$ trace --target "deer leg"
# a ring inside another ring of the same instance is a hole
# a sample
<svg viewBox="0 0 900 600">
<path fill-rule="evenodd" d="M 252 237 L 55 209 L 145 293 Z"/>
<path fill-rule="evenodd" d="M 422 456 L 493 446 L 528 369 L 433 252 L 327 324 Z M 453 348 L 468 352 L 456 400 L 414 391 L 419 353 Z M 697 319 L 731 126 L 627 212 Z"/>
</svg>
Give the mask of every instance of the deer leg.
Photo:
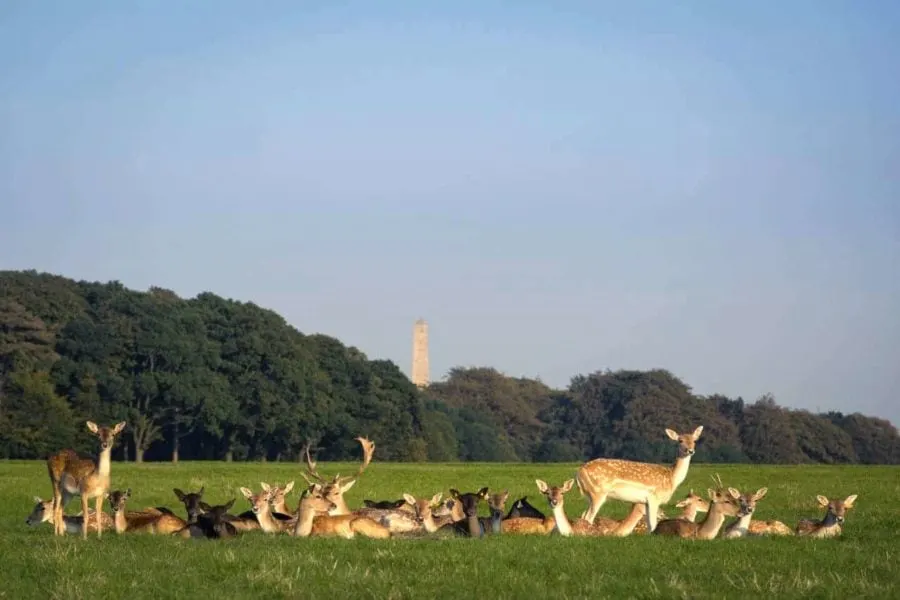
<svg viewBox="0 0 900 600">
<path fill-rule="evenodd" d="M 96 523 L 98 531 L 98 538 L 100 538 L 102 534 L 102 511 L 103 495 L 102 493 L 97 496 L 95 501 Z M 87 516 L 84 521 L 87 522 Z"/>
<path fill-rule="evenodd" d="M 590 504 L 588 510 L 583 513 L 582 518 L 592 524 L 597 514 L 607 499 L 608 493 L 602 493 L 589 492 Z"/>
<path fill-rule="evenodd" d="M 81 496 L 82 512 L 83 519 L 82 520 L 83 525 L 82 528 L 83 539 L 87 540 L 88 534 L 89 517 L 88 496 L 84 492 Z"/>
<path fill-rule="evenodd" d="M 659 502 L 656 497 L 651 495 L 647 497 L 646 504 L 647 508 L 646 513 L 648 529 L 648 534 L 652 534 L 658 524 L 657 518 L 658 516 Z"/>
<path fill-rule="evenodd" d="M 54 529 L 54 535 L 60 535 L 60 529 L 59 525 L 60 519 L 58 514 L 61 501 L 59 489 L 54 481 L 53 490 L 53 497 L 51 513 L 52 515 L 52 521 Z"/>
</svg>

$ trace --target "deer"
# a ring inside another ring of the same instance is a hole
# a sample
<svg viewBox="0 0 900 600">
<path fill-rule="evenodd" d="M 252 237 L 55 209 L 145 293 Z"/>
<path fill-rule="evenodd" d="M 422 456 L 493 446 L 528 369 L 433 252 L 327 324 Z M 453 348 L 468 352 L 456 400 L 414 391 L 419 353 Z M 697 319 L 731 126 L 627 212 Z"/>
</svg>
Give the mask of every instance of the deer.
<svg viewBox="0 0 900 600">
<path fill-rule="evenodd" d="M 735 521 L 727 526 L 722 533 L 722 537 L 728 539 L 751 536 L 753 537 L 767 535 L 791 535 L 795 534 L 788 526 L 778 520 L 758 521 L 752 520 L 757 502 L 767 494 L 767 488 L 762 488 L 751 494 L 741 494 L 738 500 L 741 506 L 741 516 Z"/>
<path fill-rule="evenodd" d="M 451 490 L 451 494 L 461 499 L 453 501 L 452 511 L 460 510 L 464 515 L 458 519 L 452 512 L 441 517 L 440 522 L 435 516 L 435 510 L 446 510 L 450 501 L 441 503 L 442 493 L 438 493 L 430 498 L 417 498 L 407 493 L 403 494 L 404 500 L 415 510 L 415 518 L 427 534 L 439 537 L 455 536 L 469 536 L 480 537 L 482 533 L 482 527 L 477 516 L 478 502 L 487 497 L 487 488 L 483 488 L 475 493 L 461 494 L 456 490 Z"/>
<path fill-rule="evenodd" d="M 413 510 L 403 498 L 391 501 L 373 501 L 368 499 L 364 499 L 363 502 L 365 508 L 385 510 L 403 510 L 411 513 L 412 515 Z"/>
<path fill-rule="evenodd" d="M 513 518 L 528 518 L 545 519 L 545 514 L 533 506 L 527 501 L 527 496 L 523 496 L 514 502 L 514 503 L 510 510 L 504 518 L 506 520 Z"/>
<path fill-rule="evenodd" d="M 202 501 L 197 501 L 203 512 L 196 516 L 196 522 L 187 524 L 184 528 L 174 533 L 173 535 L 184 538 L 226 539 L 236 537 L 240 531 L 229 521 L 225 517 L 234 504 L 236 498 L 232 498 L 228 503 L 222 505 L 212 506 Z"/>
<path fill-rule="evenodd" d="M 392 534 L 389 528 L 367 517 L 352 514 L 336 515 L 332 514 L 336 506 L 334 501 L 328 499 L 325 493 L 324 487 L 317 483 L 311 485 L 301 496 L 297 513 L 297 519 L 293 529 L 293 535 L 297 537 L 332 537 L 336 536 L 348 539 L 354 538 L 357 534 L 367 537 L 381 539 L 389 538 Z"/>
<path fill-rule="evenodd" d="M 124 428 L 127 422 L 121 421 L 111 428 L 99 426 L 92 421 L 86 421 L 87 428 L 100 440 L 100 453 L 97 463 L 92 459 L 79 457 L 74 450 L 65 449 L 47 458 L 47 467 L 53 490 L 53 519 L 55 535 L 65 535 L 66 529 L 63 515 L 65 506 L 73 496 L 81 496 L 82 514 L 88 516 L 88 503 L 91 498 L 95 499 L 96 534 L 99 539 L 102 535 L 102 502 L 110 487 L 111 453 L 116 437 Z M 82 527 L 82 539 L 87 539 L 89 527 Z"/>
<path fill-rule="evenodd" d="M 343 496 L 355 483 L 371 462 L 375 448 L 375 443 L 364 437 L 357 437 L 356 440 L 361 444 L 363 451 L 363 460 L 358 470 L 354 475 L 343 478 L 336 474 L 330 482 L 316 471 L 316 462 L 310 457 L 310 445 L 306 445 L 305 450 L 307 469 L 307 474 L 300 473 L 310 485 L 317 484 L 321 486 L 323 495 L 335 505 L 330 512 L 331 516 L 348 515 L 352 513 Z"/>
<path fill-rule="evenodd" d="M 34 499 L 36 503 L 31 513 L 26 519 L 26 524 L 33 527 L 42 523 L 53 523 L 53 502 L 52 498 L 45 501 L 36 495 Z M 80 534 L 85 523 L 87 523 L 89 532 L 96 532 L 97 528 L 97 523 L 93 510 L 89 509 L 89 514 L 72 516 L 68 515 L 63 516 L 66 533 L 73 534 Z M 114 526 L 113 519 L 105 512 L 101 514 L 101 523 L 103 528 L 111 530 Z"/>
<path fill-rule="evenodd" d="M 287 505 L 285 500 L 287 495 L 294 487 L 294 481 L 291 481 L 284 486 L 271 486 L 269 496 L 269 502 L 273 518 L 280 521 L 292 521 L 296 516 L 295 511 L 290 509 Z"/>
<path fill-rule="evenodd" d="M 145 532 L 153 534 L 171 534 L 181 530 L 187 526 L 187 522 L 173 514 L 160 512 L 156 509 L 141 511 L 126 511 L 126 504 L 131 495 L 131 489 L 129 488 L 124 491 L 118 490 L 109 492 L 108 497 L 113 515 L 114 528 L 117 534 L 128 532 Z"/>
<path fill-rule="evenodd" d="M 740 492 L 734 488 L 725 489 L 718 477 L 718 484 L 717 489 L 708 488 L 707 492 L 710 500 L 710 507 L 702 523 L 697 523 L 678 518 L 664 520 L 659 523 L 652 533 L 656 535 L 673 536 L 685 538 L 708 540 L 715 538 L 719 533 L 727 516 L 740 517 L 745 515 L 746 510 L 739 502 Z"/>
<path fill-rule="evenodd" d="M 858 495 L 854 493 L 843 500 L 830 500 L 821 494 L 816 497 L 818 502 L 827 512 L 821 521 L 806 519 L 799 521 L 795 529 L 796 535 L 819 538 L 827 538 L 840 536 L 847 511 L 853 508 Z"/>
<path fill-rule="evenodd" d="M 262 492 L 255 494 L 249 488 L 241 487 L 240 491 L 250 503 L 252 513 L 257 521 L 262 531 L 266 533 L 278 533 L 285 532 L 295 524 L 290 520 L 279 520 L 274 517 L 271 508 L 272 489 L 266 482 L 261 482 Z"/>
<path fill-rule="evenodd" d="M 198 492 L 186 493 L 177 488 L 173 488 L 173 492 L 185 507 L 188 525 L 197 524 L 201 516 L 207 512 L 211 506 L 202 500 L 205 487 L 202 486 Z M 230 523 L 232 527 L 238 531 L 248 531 L 260 529 L 259 523 L 253 514 L 238 516 L 228 514 L 227 510 L 221 515 L 221 519 Z"/>
<path fill-rule="evenodd" d="M 695 493 L 692 487 L 687 496 L 674 506 L 682 509 L 682 514 L 677 517 L 692 522 L 696 521 L 697 514 L 701 512 L 705 513 L 709 511 L 710 503 L 699 495 Z"/>
<path fill-rule="evenodd" d="M 577 519 L 574 523 L 569 520 L 564 511 L 564 495 L 570 491 L 575 484 L 575 479 L 570 479 L 565 481 L 562 486 L 550 486 L 544 481 L 536 478 L 535 482 L 540 492 L 545 496 L 552 511 L 555 524 L 555 529 L 561 536 L 624 536 L 630 534 L 636 524 L 643 516 L 642 509 L 633 510 L 631 514 L 622 521 L 608 519 L 595 523 L 591 523 L 582 518 Z M 544 528 L 549 527 L 549 522 L 545 522 Z"/>
<path fill-rule="evenodd" d="M 652 532 L 656 526 L 659 506 L 668 502 L 677 488 L 686 477 L 696 444 L 703 430 L 703 426 L 699 426 L 691 434 L 679 434 L 670 428 L 665 430 L 668 437 L 679 444 L 678 457 L 672 467 L 620 459 L 598 458 L 583 464 L 576 472 L 576 480 L 581 494 L 589 496 L 590 502 L 589 508 L 582 514 L 582 518 L 592 523 L 600 509 L 609 497 L 630 503 L 647 503 L 648 530 Z"/>
<path fill-rule="evenodd" d="M 482 535 L 487 533 L 496 534 L 501 534 L 501 525 L 505 508 L 505 503 L 509 495 L 508 489 L 503 492 L 496 494 L 490 494 L 487 498 L 490 516 L 479 518 L 479 522 L 481 527 Z"/>
</svg>

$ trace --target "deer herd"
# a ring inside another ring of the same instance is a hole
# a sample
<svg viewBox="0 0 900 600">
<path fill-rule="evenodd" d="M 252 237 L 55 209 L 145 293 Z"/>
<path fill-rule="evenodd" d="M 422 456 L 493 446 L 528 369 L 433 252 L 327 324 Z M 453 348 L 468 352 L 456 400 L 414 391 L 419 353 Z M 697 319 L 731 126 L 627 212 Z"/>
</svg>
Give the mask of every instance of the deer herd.
<svg viewBox="0 0 900 600">
<path fill-rule="evenodd" d="M 205 487 L 196 492 L 172 491 L 185 508 L 185 519 L 165 507 L 149 507 L 138 510 L 126 510 L 132 490 L 111 490 L 111 453 L 116 436 L 124 429 L 126 422 L 103 428 L 88 420 L 87 427 L 100 441 L 99 460 L 79 457 L 73 450 L 63 450 L 46 459 L 54 495 L 48 500 L 38 499 L 27 524 L 52 523 L 56 535 L 96 532 L 98 538 L 104 530 L 112 529 L 117 533 L 142 532 L 191 538 L 229 538 L 251 530 L 302 537 L 323 536 L 384 538 L 399 537 L 512 535 L 516 534 L 578 536 L 624 536 L 639 533 L 697 539 L 732 538 L 769 535 L 840 536 L 846 512 L 854 506 L 856 494 L 839 501 L 816 496 L 826 515 L 820 520 L 801 520 L 793 529 L 779 521 L 752 520 L 757 503 L 766 496 L 767 487 L 748 494 L 724 485 L 717 475 L 705 499 L 691 491 L 674 506 L 683 512 L 674 518 L 667 518 L 661 507 L 670 502 L 677 488 L 685 480 L 702 426 L 685 435 L 666 428 L 666 435 L 678 445 L 678 455 L 673 467 L 618 459 L 597 458 L 582 465 L 571 478 L 556 487 L 536 478 L 537 489 L 546 498 L 551 514 L 547 516 L 528 502 L 527 497 L 518 498 L 506 512 L 509 492 L 491 494 L 488 487 L 464 494 L 453 488 L 445 500 L 441 492 L 429 497 L 404 493 L 400 499 L 383 501 L 364 500 L 364 506 L 352 510 L 343 498 L 372 460 L 376 444 L 364 437 L 356 438 L 363 450 L 363 460 L 355 475 L 322 477 L 306 446 L 306 486 L 294 511 L 285 502 L 295 482 L 281 486 L 262 483 L 258 493 L 246 487 L 239 488 L 251 509 L 236 515 L 230 513 L 236 498 L 222 505 L 211 505 L 203 500 Z M 575 487 L 590 501 L 587 509 L 577 520 L 570 520 L 565 511 L 565 495 Z M 632 510 L 622 521 L 597 515 L 609 498 L 632 504 Z M 74 495 L 81 498 L 81 514 L 65 515 L 63 509 Z M 487 502 L 490 517 L 478 517 L 481 501 Z M 104 498 L 108 500 L 111 516 L 103 511 Z M 93 510 L 89 506 L 90 498 L 96 500 Z M 698 513 L 706 513 L 701 522 L 697 520 Z M 725 526 L 727 517 L 736 519 Z"/>
</svg>

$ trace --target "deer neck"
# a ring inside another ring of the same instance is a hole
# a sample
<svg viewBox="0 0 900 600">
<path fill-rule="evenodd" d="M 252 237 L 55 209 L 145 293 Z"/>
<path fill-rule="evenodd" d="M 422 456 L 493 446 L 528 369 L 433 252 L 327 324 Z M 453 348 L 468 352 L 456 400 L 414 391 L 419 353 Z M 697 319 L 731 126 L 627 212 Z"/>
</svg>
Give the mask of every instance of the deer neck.
<svg viewBox="0 0 900 600">
<path fill-rule="evenodd" d="M 114 526 L 116 533 L 124 533 L 127 529 L 128 525 L 124 510 L 118 510 L 114 512 Z"/>
<path fill-rule="evenodd" d="M 111 459 L 112 443 L 110 446 L 100 452 L 97 469 L 98 473 L 101 477 L 109 477 L 111 470 Z"/>
<path fill-rule="evenodd" d="M 716 536 L 724 523 L 725 519 L 724 509 L 720 503 L 712 503 L 706 517 L 697 532 L 697 537 L 703 539 L 711 539 Z"/>
<path fill-rule="evenodd" d="M 294 535 L 300 537 L 309 537 L 312 531 L 313 521 L 315 517 L 315 511 L 304 508 L 302 503 L 299 508 L 296 524 L 295 523 Z"/>
<path fill-rule="evenodd" d="M 466 517 L 469 536 L 474 537 L 481 537 L 483 534 L 482 526 L 476 514 L 472 516 L 468 516 Z"/>
<path fill-rule="evenodd" d="M 274 508 L 275 512 L 286 515 L 291 516 L 294 514 L 287 506 L 283 498 L 280 502 L 277 502 Z"/>
<path fill-rule="evenodd" d="M 336 499 L 331 501 L 335 504 L 335 508 L 331 509 L 328 514 L 332 516 L 350 515 L 352 513 L 342 495 Z"/>
<path fill-rule="evenodd" d="M 562 502 L 559 502 L 553 509 L 553 515 L 555 519 L 556 527 L 560 534 L 564 536 L 570 536 L 574 534 L 571 525 L 564 511 L 564 506 Z"/>
<path fill-rule="evenodd" d="M 825 528 L 833 527 L 838 525 L 837 518 L 833 511 L 829 509 L 820 523 L 819 522 L 820 527 Z"/>
<path fill-rule="evenodd" d="M 696 505 L 691 504 L 683 508 L 682 514 L 682 518 L 690 522 L 694 522 L 698 513 L 698 509 Z"/>
<path fill-rule="evenodd" d="M 752 514 L 748 514 L 738 517 L 740 518 L 727 528 L 727 533 L 733 536 L 743 536 L 748 534 L 750 525 L 752 518 Z"/>
<path fill-rule="evenodd" d="M 692 455 L 687 455 L 682 457 L 677 458 L 672 469 L 671 477 L 672 479 L 672 490 L 676 489 L 684 480 L 687 475 L 691 461 Z"/>
<path fill-rule="evenodd" d="M 502 512 L 498 510 L 492 509 L 491 514 L 491 529 L 493 534 L 497 534 L 501 533 Z"/>
<path fill-rule="evenodd" d="M 268 502 L 265 502 L 258 510 L 256 514 L 257 520 L 261 528 L 264 532 L 269 533 L 280 531 L 278 524 L 274 519 L 269 508 Z"/>
</svg>

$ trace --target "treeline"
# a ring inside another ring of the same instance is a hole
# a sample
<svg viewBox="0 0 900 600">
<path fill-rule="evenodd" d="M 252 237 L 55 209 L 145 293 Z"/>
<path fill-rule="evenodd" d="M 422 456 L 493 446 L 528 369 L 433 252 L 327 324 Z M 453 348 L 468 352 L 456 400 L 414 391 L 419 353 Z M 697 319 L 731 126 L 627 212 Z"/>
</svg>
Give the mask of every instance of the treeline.
<svg viewBox="0 0 900 600">
<path fill-rule="evenodd" d="M 205 293 L 188 300 L 160 287 L 137 293 L 117 283 L 84 282 L 32 271 L 0 271 L 0 458 L 42 458 L 64 446 L 88 453 L 97 450 L 83 422 L 125 420 L 129 424 L 115 452 L 118 460 L 297 460 L 306 440 L 316 443 L 321 460 L 356 459 L 359 451 L 353 437 L 363 434 L 377 441 L 379 460 L 414 461 L 576 461 L 603 455 L 669 462 L 675 452 L 662 431 L 668 426 L 685 431 L 703 423 L 704 432 L 695 461 L 722 462 L 899 464 L 900 437 L 888 421 L 855 414 L 815 414 L 781 408 L 768 396 L 749 404 L 722 396 L 698 397 L 676 377 L 664 370 L 604 372 L 575 376 L 567 390 L 554 390 L 535 380 L 508 377 L 488 368 L 454 369 L 447 379 L 420 392 L 392 361 L 374 360 L 326 335 L 303 335 L 271 310 Z"/>
</svg>

